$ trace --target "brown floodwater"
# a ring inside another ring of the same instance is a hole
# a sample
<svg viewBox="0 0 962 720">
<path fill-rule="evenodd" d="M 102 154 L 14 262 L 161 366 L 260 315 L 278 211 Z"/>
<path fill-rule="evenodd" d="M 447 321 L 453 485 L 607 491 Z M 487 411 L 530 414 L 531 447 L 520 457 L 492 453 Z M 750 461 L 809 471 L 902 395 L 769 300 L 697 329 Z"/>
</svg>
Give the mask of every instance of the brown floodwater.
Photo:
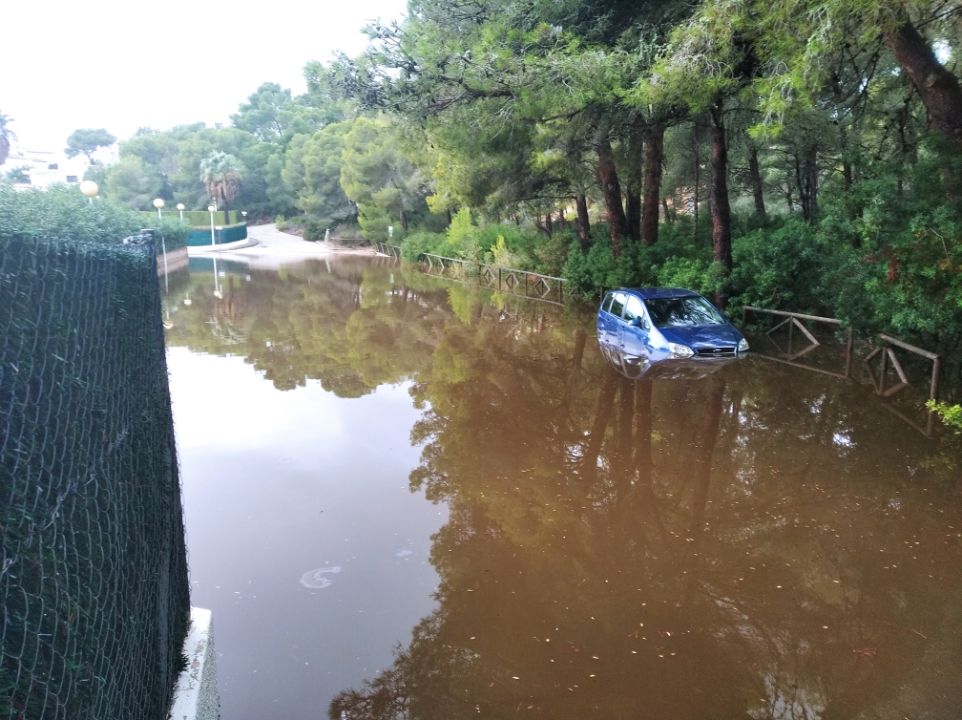
<svg viewBox="0 0 962 720">
<path fill-rule="evenodd" d="M 183 483 L 193 604 L 213 609 L 224 720 L 283 718 L 779 718 L 957 718 L 962 706 L 962 500 L 958 443 L 950 436 L 926 437 L 905 407 L 898 414 L 874 394 L 858 361 L 848 381 L 752 355 L 704 373 L 642 372 L 599 351 L 591 312 L 483 292 L 471 284 L 433 278 L 386 261 L 346 257 L 274 270 L 192 260 L 190 273 L 171 278 L 165 306 L 171 382 Z"/>
</svg>

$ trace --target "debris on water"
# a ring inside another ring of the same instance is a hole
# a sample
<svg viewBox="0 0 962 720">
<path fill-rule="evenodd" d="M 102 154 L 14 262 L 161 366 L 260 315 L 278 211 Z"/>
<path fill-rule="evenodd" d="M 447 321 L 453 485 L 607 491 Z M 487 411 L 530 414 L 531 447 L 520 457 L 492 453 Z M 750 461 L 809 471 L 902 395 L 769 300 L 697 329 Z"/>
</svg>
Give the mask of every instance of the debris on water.
<svg viewBox="0 0 962 720">
<path fill-rule="evenodd" d="M 342 568 L 337 565 L 330 566 L 330 565 L 305 572 L 300 579 L 300 584 L 306 588 L 311 589 L 323 589 L 329 587 L 332 583 L 331 579 L 328 575 L 340 573 Z"/>
</svg>

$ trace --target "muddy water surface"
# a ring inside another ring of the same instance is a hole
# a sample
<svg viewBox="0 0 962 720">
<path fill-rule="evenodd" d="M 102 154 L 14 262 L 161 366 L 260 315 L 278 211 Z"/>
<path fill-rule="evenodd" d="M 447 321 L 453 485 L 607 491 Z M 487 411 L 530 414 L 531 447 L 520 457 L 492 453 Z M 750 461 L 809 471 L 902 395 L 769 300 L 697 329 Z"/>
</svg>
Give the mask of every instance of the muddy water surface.
<svg viewBox="0 0 962 720">
<path fill-rule="evenodd" d="M 500 296 L 377 261 L 341 258 L 272 271 L 220 263 L 217 276 L 202 262 L 171 283 L 167 306 L 169 358 L 184 490 L 194 604 L 213 608 L 224 718 L 636 718 L 953 718 L 962 706 L 962 520 L 957 449 L 944 439 L 928 439 L 880 404 L 867 386 L 750 357 L 694 379 L 615 371 L 596 346 L 592 315 Z"/>
</svg>

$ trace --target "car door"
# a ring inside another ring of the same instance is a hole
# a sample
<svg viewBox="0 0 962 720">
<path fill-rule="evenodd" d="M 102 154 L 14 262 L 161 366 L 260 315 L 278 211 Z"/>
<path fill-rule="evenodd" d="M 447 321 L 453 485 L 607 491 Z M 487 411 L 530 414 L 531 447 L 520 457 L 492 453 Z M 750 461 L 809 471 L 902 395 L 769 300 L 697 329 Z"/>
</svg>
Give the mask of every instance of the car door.
<svg viewBox="0 0 962 720">
<path fill-rule="evenodd" d="M 639 357 L 647 357 L 650 346 L 649 336 L 650 324 L 645 312 L 644 305 L 639 297 L 630 294 L 626 296 L 623 314 L 623 320 L 620 325 L 620 343 L 623 350 L 626 354 Z"/>
<path fill-rule="evenodd" d="M 606 332 L 607 342 L 611 345 L 617 348 L 621 349 L 621 331 L 622 315 L 626 298 L 624 292 L 614 291 L 612 294 L 612 300 L 610 306 L 609 311 L 606 315 Z"/>
<path fill-rule="evenodd" d="M 608 292 L 605 296 L 599 308 L 596 318 L 596 330 L 599 343 L 603 345 L 610 345 L 612 340 L 608 337 L 609 327 L 609 313 L 613 297 L 613 292 Z"/>
<path fill-rule="evenodd" d="M 620 348 L 620 332 L 619 327 L 625 299 L 624 293 L 616 291 L 610 291 L 599 311 L 597 320 L 598 338 L 600 343 Z"/>
</svg>

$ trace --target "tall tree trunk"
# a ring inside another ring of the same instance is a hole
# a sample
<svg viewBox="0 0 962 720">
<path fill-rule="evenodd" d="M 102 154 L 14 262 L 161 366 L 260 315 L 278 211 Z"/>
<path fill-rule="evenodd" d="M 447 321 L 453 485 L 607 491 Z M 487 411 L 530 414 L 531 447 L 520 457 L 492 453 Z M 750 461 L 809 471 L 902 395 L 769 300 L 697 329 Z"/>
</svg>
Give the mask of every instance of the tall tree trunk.
<svg viewBox="0 0 962 720">
<path fill-rule="evenodd" d="M 795 174 L 796 184 L 798 189 L 803 219 L 809 223 L 814 223 L 817 218 L 817 148 L 816 144 L 811 144 L 804 150 L 804 157 L 800 157 L 797 148 L 794 154 Z"/>
<path fill-rule="evenodd" d="M 898 116 L 899 155 L 900 159 L 897 169 L 897 190 L 899 198 L 903 197 L 905 169 L 914 165 L 916 160 L 915 146 L 910 135 L 911 105 L 913 94 L 909 94 L 904 101 Z"/>
<path fill-rule="evenodd" d="M 809 222 L 814 224 L 818 218 L 818 182 L 817 145 L 813 142 L 806 152 L 805 161 L 805 172 L 806 192 L 808 196 L 809 214 Z"/>
<path fill-rule="evenodd" d="M 578 225 L 578 235 L 581 248 L 583 251 L 587 251 L 591 244 L 590 231 L 590 227 L 586 194 L 581 193 L 576 196 L 576 202 Z"/>
<path fill-rule="evenodd" d="M 399 217 L 402 229 L 405 233 L 409 230 L 407 216 L 405 211 L 402 206 L 399 211 Z"/>
<path fill-rule="evenodd" d="M 801 159 L 797 147 L 793 151 L 794 170 L 795 176 L 795 184 L 798 190 L 799 198 L 799 202 L 801 206 L 802 216 L 805 221 L 810 222 L 811 218 L 808 195 L 806 189 L 806 184 L 803 176 Z"/>
<path fill-rule="evenodd" d="M 847 192 L 851 189 L 854 179 L 851 151 L 848 132 L 846 128 L 844 113 L 839 113 L 834 125 L 838 128 L 838 144 L 841 151 L 841 156 L 843 183 L 843 188 Z M 837 73 L 833 73 L 831 79 L 833 100 L 836 106 L 841 106 L 845 101 L 845 93 L 841 79 Z"/>
<path fill-rule="evenodd" d="M 674 215 L 670 209 L 668 203 L 668 199 L 663 196 L 661 201 L 663 210 L 664 220 L 666 223 L 671 224 L 674 222 Z"/>
<path fill-rule="evenodd" d="M 756 215 L 763 221 L 767 219 L 767 215 L 764 197 L 764 189 L 758 159 L 758 154 L 757 149 L 754 144 L 749 144 L 749 170 L 750 180 L 752 187 Z"/>
<path fill-rule="evenodd" d="M 711 149 L 711 189 L 710 193 L 711 207 L 713 259 L 723 266 L 726 278 L 732 267 L 731 226 L 731 216 L 727 184 L 728 164 L 723 109 L 723 99 L 718 97 L 711 107 L 710 143 Z M 722 289 L 715 295 L 719 305 L 725 307 L 727 291 Z"/>
<path fill-rule="evenodd" d="M 628 235 L 634 240 L 640 240 L 642 236 L 642 203 L 640 190 L 636 188 L 629 188 L 626 197 L 626 216 L 628 228 Z"/>
<path fill-rule="evenodd" d="M 694 123 L 692 139 L 694 181 L 693 208 L 693 242 L 697 243 L 698 235 L 699 192 L 700 180 L 700 159 L 699 146 L 700 142 L 698 121 L 696 120 Z"/>
<path fill-rule="evenodd" d="M 931 47 L 908 19 L 904 23 L 885 35 L 885 42 L 919 94 L 927 111 L 928 127 L 946 138 L 957 148 L 962 149 L 962 90 L 958 78 L 939 63 Z"/>
<path fill-rule="evenodd" d="M 642 203 L 641 196 L 643 180 L 643 165 L 644 123 L 640 117 L 636 117 L 632 122 L 629 131 L 626 147 L 627 162 L 626 183 L 626 214 L 628 235 L 636 241 L 640 240 L 642 236 Z"/>
<path fill-rule="evenodd" d="M 663 159 L 664 125 L 653 125 L 645 135 L 644 150 L 644 199 L 642 213 L 642 222 L 641 237 L 646 246 L 654 245 L 658 238 L 658 218 Z"/>
<path fill-rule="evenodd" d="M 547 234 L 549 238 L 553 236 L 553 222 L 552 217 L 550 211 L 547 211 L 545 218 L 545 229 Z"/>
<path fill-rule="evenodd" d="M 602 190 L 605 202 L 613 254 L 618 258 L 621 253 L 622 239 L 627 235 L 627 220 L 622 203 L 622 193 L 611 145 L 606 134 L 601 134 L 597 146 L 598 163 L 597 168 L 597 177 Z"/>
</svg>

